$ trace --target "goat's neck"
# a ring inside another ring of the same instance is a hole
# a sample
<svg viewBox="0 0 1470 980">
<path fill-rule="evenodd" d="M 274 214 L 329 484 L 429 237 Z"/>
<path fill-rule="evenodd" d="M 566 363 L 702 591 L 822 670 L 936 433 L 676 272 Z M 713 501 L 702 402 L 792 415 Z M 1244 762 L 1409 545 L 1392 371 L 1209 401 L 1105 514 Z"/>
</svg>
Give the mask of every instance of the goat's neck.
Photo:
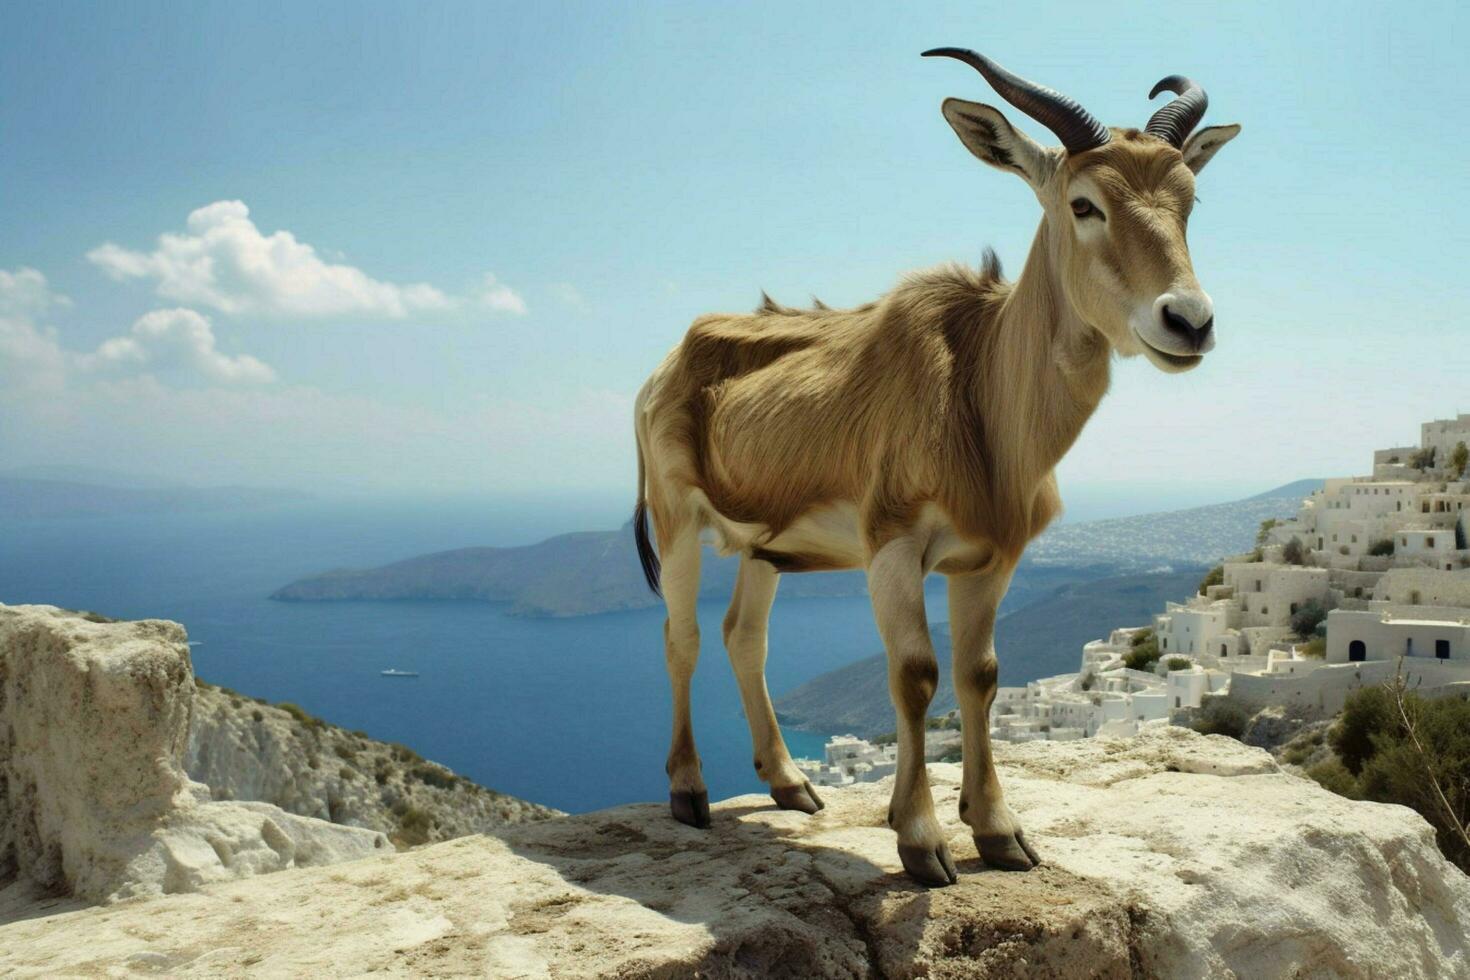
<svg viewBox="0 0 1470 980">
<path fill-rule="evenodd" d="M 989 408 L 984 417 L 996 464 L 1009 468 L 1014 479 L 1025 485 L 1043 479 L 1064 456 L 1098 405 L 1109 384 L 1110 345 L 1098 331 L 1083 321 L 1068 301 L 1061 282 L 1056 246 L 1045 217 L 1037 232 L 1023 270 L 998 312 L 987 369 L 977 373 L 978 395 Z"/>
</svg>

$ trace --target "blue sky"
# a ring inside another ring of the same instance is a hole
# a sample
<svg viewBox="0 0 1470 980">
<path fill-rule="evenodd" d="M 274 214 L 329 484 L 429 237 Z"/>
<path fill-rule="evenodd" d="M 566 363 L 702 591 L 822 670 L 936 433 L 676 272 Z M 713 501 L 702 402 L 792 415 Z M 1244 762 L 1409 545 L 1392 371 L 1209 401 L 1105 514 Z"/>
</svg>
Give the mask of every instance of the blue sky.
<svg viewBox="0 0 1470 980">
<path fill-rule="evenodd" d="M 916 11 L 878 4 L 616 5 L 98 4 L 8 2 L 0 11 L 0 370 L 0 466 L 82 462 L 198 480 L 451 493 L 632 492 L 631 396 L 699 312 L 751 308 L 764 287 L 780 300 L 861 303 L 889 288 L 905 271 L 997 248 L 1011 272 L 1020 270 L 1039 212 L 1022 182 L 983 167 L 961 148 L 937 110 L 946 95 L 1002 104 L 968 67 L 917 57 L 931 45 L 968 45 L 1077 98 L 1109 124 L 1143 124 L 1152 82 L 1175 71 L 1194 76 L 1212 95 L 1208 122 L 1242 122 L 1244 131 L 1203 174 L 1190 234 L 1196 270 L 1216 304 L 1219 347 L 1195 373 L 1167 378 L 1141 361 L 1119 362 L 1112 393 L 1062 468 L 1064 497 L 1117 497 L 1123 509 L 1224 498 L 1295 478 L 1362 471 L 1370 448 L 1413 440 L 1419 420 L 1469 410 L 1464 217 L 1470 92 L 1464 58 L 1470 16 L 1451 4 L 1346 4 L 933 4 Z M 238 263 L 237 275 L 201 279 L 201 260 Z M 1040 139 L 1042 128 L 1009 109 L 1010 119 Z"/>
</svg>

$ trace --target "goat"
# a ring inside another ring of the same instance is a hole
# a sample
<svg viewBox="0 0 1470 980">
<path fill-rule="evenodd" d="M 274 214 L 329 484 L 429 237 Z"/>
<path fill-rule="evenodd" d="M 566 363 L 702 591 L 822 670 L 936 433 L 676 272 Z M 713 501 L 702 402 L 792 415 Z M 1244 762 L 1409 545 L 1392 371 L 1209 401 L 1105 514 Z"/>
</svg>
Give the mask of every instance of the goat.
<svg viewBox="0 0 1470 980">
<path fill-rule="evenodd" d="M 890 689 L 897 713 L 898 763 L 888 823 L 896 831 L 901 862 L 912 878 L 934 887 L 957 881 L 955 867 L 935 815 L 924 762 L 925 717 L 939 677 L 925 616 L 923 582 L 930 571 L 947 575 L 954 675 L 963 729 L 963 780 L 959 809 L 987 866 L 1025 871 L 1039 862 L 999 786 L 987 729 L 999 671 L 992 640 L 996 611 L 1024 549 L 1061 509 L 1054 471 L 1109 387 L 1111 355 L 1144 355 L 1165 373 L 1191 370 L 1214 345 L 1212 301 L 1196 280 L 1185 238 L 1197 173 L 1241 127 L 1212 126 L 1191 135 L 1208 105 L 1204 91 L 1188 78 L 1170 75 L 1153 88 L 1177 94 L 1140 129 L 1105 127 L 1075 101 L 1017 76 L 973 51 L 944 47 L 924 54 L 958 59 L 977 69 L 1004 99 L 1054 132 L 1062 147 L 1042 147 L 990 106 L 952 98 L 942 103 L 943 116 L 972 155 L 1026 180 L 1042 206 L 1042 219 L 1019 279 L 1007 282 L 992 251 L 978 269 L 951 266 L 910 275 L 878 301 L 850 309 L 790 309 L 766 298 L 752 315 L 702 315 L 647 381 L 635 401 L 640 491 L 633 525 L 649 586 L 666 600 L 665 649 L 673 696 L 673 734 L 667 765 L 673 817 L 696 828 L 709 826 L 708 797 L 692 732 L 689 691 L 700 644 L 696 616 L 703 531 L 711 532 L 721 553 L 741 555 L 735 590 L 722 630 L 752 735 L 756 770 L 779 807 L 813 813 L 824 806 L 785 748 L 766 687 L 767 621 L 781 572 L 863 568 L 887 657 Z"/>
</svg>

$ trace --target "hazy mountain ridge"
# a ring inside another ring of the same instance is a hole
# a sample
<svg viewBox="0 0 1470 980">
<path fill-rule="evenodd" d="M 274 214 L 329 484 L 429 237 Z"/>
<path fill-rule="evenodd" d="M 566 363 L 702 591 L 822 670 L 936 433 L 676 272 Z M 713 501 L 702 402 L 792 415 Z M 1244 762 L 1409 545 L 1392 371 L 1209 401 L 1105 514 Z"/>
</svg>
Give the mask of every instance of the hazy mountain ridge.
<svg viewBox="0 0 1470 980">
<path fill-rule="evenodd" d="M 1300 480 L 1242 500 L 1174 511 L 1054 526 L 1029 545 L 1026 558 L 1039 563 L 1074 563 L 1092 560 L 1108 560 L 1124 565 L 1143 566 L 1157 562 L 1181 562 L 1195 564 L 1213 564 L 1223 557 L 1249 548 L 1259 524 L 1267 518 L 1293 516 L 1304 497 L 1323 485 L 1321 479 Z"/>
<path fill-rule="evenodd" d="M 472 547 L 422 555 L 370 569 L 340 569 L 296 580 L 277 590 L 270 598 L 287 601 L 414 600 L 471 600 L 513 603 L 513 611 L 521 615 L 563 617 L 654 607 L 660 601 L 647 590 L 637 563 L 630 526 L 614 531 L 574 532 L 520 547 Z M 1014 609 L 1065 585 L 1181 565 L 1206 564 L 1248 546 L 1261 519 L 1292 513 L 1303 494 L 1321 481 L 1300 481 L 1245 500 L 1185 510 L 1055 527 L 1033 543 L 1015 576 L 1004 609 Z M 783 575 L 779 594 L 786 597 L 862 596 L 867 590 L 862 572 Z M 731 594 L 738 562 L 706 549 L 701 582 L 702 597 L 726 599 Z"/>
<path fill-rule="evenodd" d="M 997 621 L 995 642 L 1002 686 L 1018 684 L 1023 677 L 1047 676 L 1076 669 L 1083 644 L 1116 626 L 1143 624 L 1168 601 L 1181 598 L 1194 590 L 1205 569 L 1201 567 L 1161 574 L 1130 575 L 1064 586 L 1047 597 L 1022 606 Z M 815 678 L 773 700 L 782 723 L 813 731 L 871 736 L 894 730 L 894 711 L 888 690 L 886 656 L 881 652 Z M 957 707 L 951 676 L 951 648 L 948 623 L 938 623 L 930 628 L 939 664 L 939 685 L 929 711 L 940 715 Z"/>
</svg>

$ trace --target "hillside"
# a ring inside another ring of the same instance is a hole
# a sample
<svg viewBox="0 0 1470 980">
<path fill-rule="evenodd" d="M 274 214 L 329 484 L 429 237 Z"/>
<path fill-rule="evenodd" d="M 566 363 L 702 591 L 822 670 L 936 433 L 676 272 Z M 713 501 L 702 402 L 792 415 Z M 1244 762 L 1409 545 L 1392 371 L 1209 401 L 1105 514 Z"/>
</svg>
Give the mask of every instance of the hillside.
<svg viewBox="0 0 1470 980">
<path fill-rule="evenodd" d="M 655 606 L 659 601 L 643 584 L 629 525 L 618 530 L 563 534 L 532 545 L 508 548 L 472 547 L 419 556 L 375 568 L 334 570 L 294 581 L 277 590 L 270 598 L 287 601 L 326 601 L 436 599 L 511 602 L 517 614 L 536 616 L 574 616 Z M 1006 608 L 1014 609 L 1063 585 L 1186 564 L 1208 564 L 1248 546 L 1263 518 L 1293 514 L 1302 496 L 1321 481 L 1301 481 L 1243 500 L 1194 509 L 1054 527 L 1033 543 L 1013 581 Z M 864 595 L 865 581 L 860 572 L 783 576 L 780 594 L 784 597 Z M 732 591 L 737 559 L 720 558 L 706 549 L 701 595 L 725 600 Z"/>
<path fill-rule="evenodd" d="M 1066 586 L 999 619 L 995 632 L 1001 685 L 1018 685 L 1029 679 L 1075 670 L 1080 660 L 1082 645 L 1115 625 L 1144 624 L 1169 600 L 1177 600 L 1193 592 L 1206 569 L 1202 568 L 1152 575 L 1131 575 Z M 894 713 L 888 689 L 886 657 L 881 652 L 815 678 L 773 700 L 781 721 L 811 731 L 871 736 L 894 730 Z M 944 714 L 957 706 L 952 682 L 948 623 L 938 623 L 931 628 L 939 663 L 940 683 L 929 713 Z"/>
<path fill-rule="evenodd" d="M 321 721 L 293 705 L 273 705 L 197 680 L 188 743 L 183 762 L 189 777 L 208 786 L 213 800 L 248 800 L 266 802 L 294 814 L 382 832 L 401 847 L 494 831 L 505 826 L 559 816 L 561 812 L 484 788 L 400 745 L 381 742 Z"/>
<path fill-rule="evenodd" d="M 309 495 L 299 491 L 248 487 L 170 487 L 114 486 L 68 480 L 35 478 L 0 474 L 0 512 L 13 519 L 92 517 L 127 514 L 168 513 L 173 514 L 232 510 L 281 505 L 309 499 Z"/>
</svg>

